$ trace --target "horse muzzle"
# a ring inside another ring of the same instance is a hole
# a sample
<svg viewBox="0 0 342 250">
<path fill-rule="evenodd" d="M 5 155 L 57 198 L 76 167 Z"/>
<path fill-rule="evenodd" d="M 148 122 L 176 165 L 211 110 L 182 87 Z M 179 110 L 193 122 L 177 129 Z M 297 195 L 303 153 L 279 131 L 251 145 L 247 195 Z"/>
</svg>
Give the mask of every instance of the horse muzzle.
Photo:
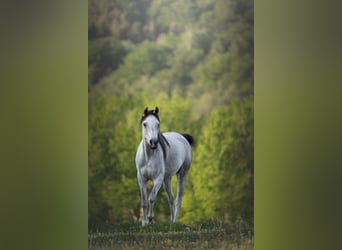
<svg viewBox="0 0 342 250">
<path fill-rule="evenodd" d="M 154 150 L 155 149 L 157 148 L 158 140 L 152 140 L 152 138 L 149 142 L 150 144 L 150 148 Z"/>
</svg>

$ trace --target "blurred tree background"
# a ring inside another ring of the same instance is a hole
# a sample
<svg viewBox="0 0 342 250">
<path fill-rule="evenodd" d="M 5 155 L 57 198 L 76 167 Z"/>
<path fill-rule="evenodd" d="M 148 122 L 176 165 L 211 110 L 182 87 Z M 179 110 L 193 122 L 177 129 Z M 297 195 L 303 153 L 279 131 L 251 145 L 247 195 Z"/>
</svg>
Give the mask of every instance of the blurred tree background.
<svg viewBox="0 0 342 250">
<path fill-rule="evenodd" d="M 89 204 L 88 215 L 89 223 L 118 222 L 128 222 L 140 219 L 140 192 L 136 178 L 135 153 L 141 139 L 140 116 L 145 106 L 160 107 L 161 131 L 188 132 L 195 136 L 198 145 L 193 148 L 193 162 L 186 186 L 182 208 L 179 220 L 184 223 L 200 220 L 214 219 L 231 222 L 241 219 L 253 224 L 254 190 L 254 120 L 253 98 L 254 94 L 253 69 L 253 29 L 254 17 L 252 0 L 191 0 L 187 1 L 175 0 L 131 0 L 127 1 L 111 0 L 89 0 L 88 10 L 89 84 Z M 161 189 L 155 207 L 157 220 L 168 220 L 170 216 L 169 208 L 165 192 Z"/>
</svg>

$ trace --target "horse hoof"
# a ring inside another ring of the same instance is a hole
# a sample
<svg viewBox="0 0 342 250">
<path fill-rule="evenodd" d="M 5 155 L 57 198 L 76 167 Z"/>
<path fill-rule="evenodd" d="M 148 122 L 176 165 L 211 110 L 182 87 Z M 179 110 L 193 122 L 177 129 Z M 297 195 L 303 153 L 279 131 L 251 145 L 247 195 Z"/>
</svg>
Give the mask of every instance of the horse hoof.
<svg viewBox="0 0 342 250">
<path fill-rule="evenodd" d="M 154 217 L 150 217 L 149 220 L 149 224 L 155 224 L 156 223 L 154 219 L 152 218 Z"/>
</svg>

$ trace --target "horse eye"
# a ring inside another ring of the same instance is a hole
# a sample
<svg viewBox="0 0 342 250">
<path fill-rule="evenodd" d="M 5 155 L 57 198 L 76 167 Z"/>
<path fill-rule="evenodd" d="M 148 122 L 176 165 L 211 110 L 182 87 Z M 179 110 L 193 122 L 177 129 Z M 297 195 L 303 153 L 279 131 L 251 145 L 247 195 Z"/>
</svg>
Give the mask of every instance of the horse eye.
<svg viewBox="0 0 342 250">
<path fill-rule="evenodd" d="M 143 123 L 143 126 L 146 127 L 146 123 Z"/>
</svg>

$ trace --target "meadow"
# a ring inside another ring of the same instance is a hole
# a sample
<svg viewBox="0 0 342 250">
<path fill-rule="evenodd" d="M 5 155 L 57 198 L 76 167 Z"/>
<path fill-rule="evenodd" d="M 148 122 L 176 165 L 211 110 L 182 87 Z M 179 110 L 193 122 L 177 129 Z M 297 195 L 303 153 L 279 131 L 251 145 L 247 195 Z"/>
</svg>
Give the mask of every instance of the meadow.
<svg viewBox="0 0 342 250">
<path fill-rule="evenodd" d="M 124 249 L 232 249 L 254 249 L 254 233 L 253 226 L 241 221 L 234 224 L 227 224 L 211 221 L 205 222 L 199 222 L 188 225 L 180 223 L 171 224 L 169 223 L 158 223 L 142 227 L 139 222 L 120 224 L 113 224 L 95 225 L 89 226 L 88 241 L 88 249 L 95 250 Z"/>
</svg>

